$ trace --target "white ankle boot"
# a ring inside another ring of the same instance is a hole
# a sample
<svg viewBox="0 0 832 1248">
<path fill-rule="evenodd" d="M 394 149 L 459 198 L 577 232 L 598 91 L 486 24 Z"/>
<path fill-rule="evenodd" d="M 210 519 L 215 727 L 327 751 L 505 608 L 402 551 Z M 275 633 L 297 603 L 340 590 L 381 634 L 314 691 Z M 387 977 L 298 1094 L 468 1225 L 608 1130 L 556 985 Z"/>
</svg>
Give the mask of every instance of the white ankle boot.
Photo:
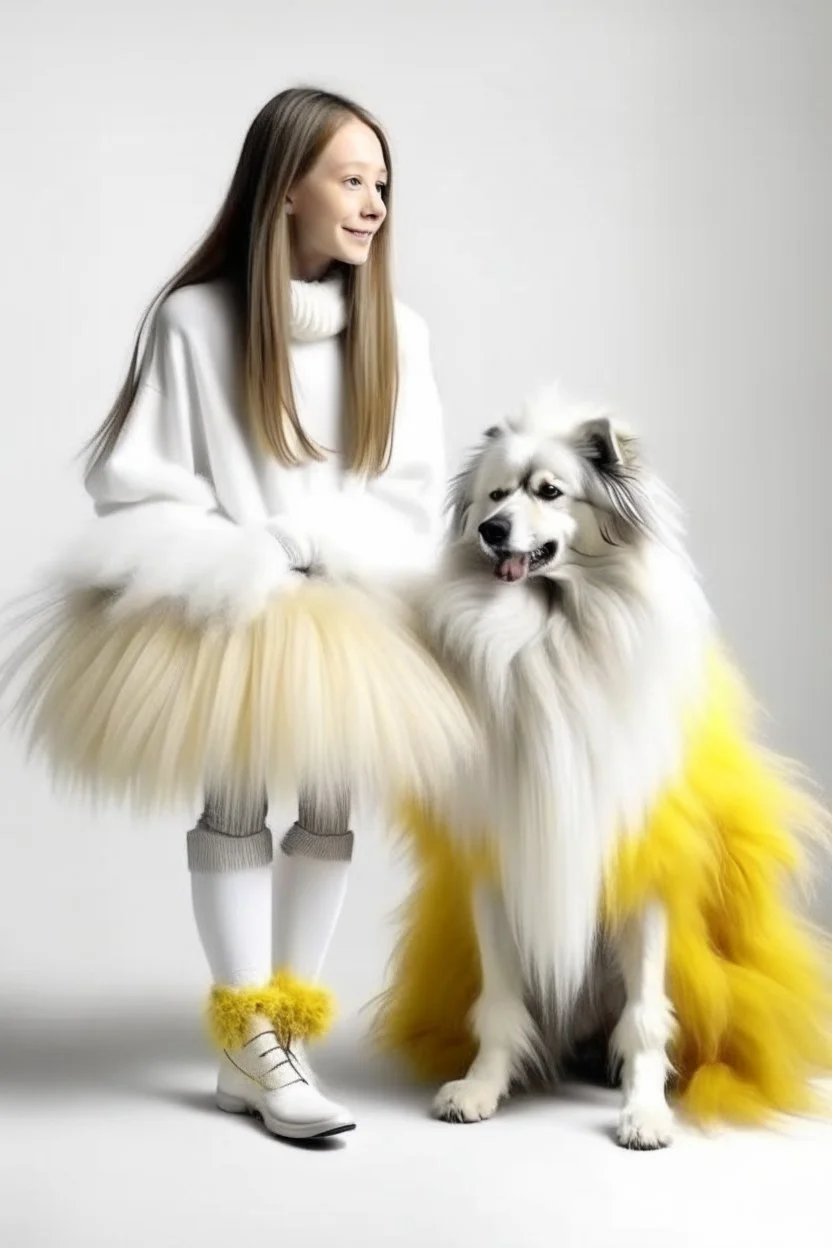
<svg viewBox="0 0 832 1248">
<path fill-rule="evenodd" d="M 246 1031 L 247 1040 L 241 1047 L 223 1050 L 218 1079 L 216 1100 L 219 1108 L 227 1112 L 258 1114 L 269 1131 L 276 1135 L 293 1139 L 307 1139 L 334 1135 L 353 1129 L 356 1123 L 346 1109 L 330 1100 L 313 1084 L 306 1058 L 300 1059 L 290 1046 L 282 1046 L 270 1021 L 259 1013 L 249 1020 Z"/>
</svg>

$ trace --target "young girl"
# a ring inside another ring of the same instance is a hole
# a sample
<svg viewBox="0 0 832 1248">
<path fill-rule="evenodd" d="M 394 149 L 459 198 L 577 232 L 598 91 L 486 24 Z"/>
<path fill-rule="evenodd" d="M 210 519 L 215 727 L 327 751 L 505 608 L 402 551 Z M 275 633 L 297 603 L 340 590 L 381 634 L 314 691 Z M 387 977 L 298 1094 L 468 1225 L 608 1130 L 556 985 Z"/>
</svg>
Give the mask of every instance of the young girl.
<svg viewBox="0 0 832 1248">
<path fill-rule="evenodd" d="M 267 103 L 249 128 L 228 195 L 205 241 L 150 306 L 124 387 L 93 442 L 86 482 L 100 520 L 86 583 L 128 589 L 134 603 L 178 599 L 192 620 L 252 619 L 276 590 L 303 572 L 351 578 L 429 567 L 440 540 L 444 466 L 441 418 L 423 321 L 392 298 L 390 251 L 391 158 L 380 124 L 354 102 L 319 90 L 291 89 Z M 300 792 L 297 822 L 283 835 L 272 903 L 273 848 L 264 795 L 247 812 L 209 790 L 204 811 L 186 838 L 194 915 L 214 983 L 211 1007 L 219 1034 L 234 1037 L 221 1054 L 216 1104 L 231 1112 L 257 1111 L 273 1133 L 299 1139 L 352 1129 L 352 1116 L 318 1089 L 301 1042 L 322 1029 L 323 1002 L 302 987 L 317 980 L 343 901 L 353 847 L 349 792 Z"/>
</svg>

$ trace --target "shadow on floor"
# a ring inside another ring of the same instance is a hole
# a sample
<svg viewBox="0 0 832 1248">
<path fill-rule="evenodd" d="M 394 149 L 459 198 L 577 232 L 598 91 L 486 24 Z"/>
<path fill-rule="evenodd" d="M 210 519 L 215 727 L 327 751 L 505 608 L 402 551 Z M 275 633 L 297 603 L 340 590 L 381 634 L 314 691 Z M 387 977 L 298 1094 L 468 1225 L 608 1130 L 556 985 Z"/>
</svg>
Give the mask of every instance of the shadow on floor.
<svg viewBox="0 0 832 1248">
<path fill-rule="evenodd" d="M 15 1097 L 116 1092 L 130 1097 L 163 1098 L 194 1111 L 213 1110 L 214 1058 L 202 1028 L 198 1004 L 174 1007 L 160 1002 L 120 1002 L 112 1005 L 79 1003 L 74 1013 L 63 1003 L 58 1010 L 46 1003 L 29 1003 L 24 1011 L 8 1001 L 0 1001 L 0 1095 Z M 360 1094 L 362 1099 L 429 1104 L 430 1090 L 411 1085 L 389 1061 L 371 1053 L 360 1020 L 349 1019 L 324 1043 L 312 1050 L 314 1068 L 327 1088 L 337 1095 Z"/>
</svg>

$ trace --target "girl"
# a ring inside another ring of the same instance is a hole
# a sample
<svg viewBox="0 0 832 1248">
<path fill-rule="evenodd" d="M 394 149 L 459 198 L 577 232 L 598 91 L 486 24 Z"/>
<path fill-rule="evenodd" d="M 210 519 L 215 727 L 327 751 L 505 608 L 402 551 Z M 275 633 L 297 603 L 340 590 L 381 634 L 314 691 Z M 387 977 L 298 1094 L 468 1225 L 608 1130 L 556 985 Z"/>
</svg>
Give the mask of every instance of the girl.
<svg viewBox="0 0 832 1248">
<path fill-rule="evenodd" d="M 356 579 L 428 568 L 439 545 L 445 473 L 440 409 L 422 319 L 392 299 L 390 250 L 391 157 L 379 123 L 352 101 L 320 90 L 292 88 L 268 102 L 249 128 L 227 198 L 203 244 L 166 286 L 144 317 L 126 381 L 94 440 L 85 481 L 99 517 L 81 580 L 92 586 L 119 586 L 136 603 L 177 599 L 192 620 L 251 620 L 275 592 L 298 582 L 301 572 Z M 315 987 L 342 906 L 353 847 L 349 792 L 300 793 L 297 821 L 282 838 L 272 905 L 273 848 L 264 795 L 243 811 L 220 792 L 207 792 L 205 810 L 186 838 L 195 920 L 214 983 L 210 1006 L 216 1034 L 223 1037 L 216 1102 L 225 1111 L 259 1113 L 273 1134 L 296 1138 L 328 1135 L 354 1127 L 352 1116 L 318 1089 L 301 1043 L 325 1027 L 326 999 Z"/>
</svg>

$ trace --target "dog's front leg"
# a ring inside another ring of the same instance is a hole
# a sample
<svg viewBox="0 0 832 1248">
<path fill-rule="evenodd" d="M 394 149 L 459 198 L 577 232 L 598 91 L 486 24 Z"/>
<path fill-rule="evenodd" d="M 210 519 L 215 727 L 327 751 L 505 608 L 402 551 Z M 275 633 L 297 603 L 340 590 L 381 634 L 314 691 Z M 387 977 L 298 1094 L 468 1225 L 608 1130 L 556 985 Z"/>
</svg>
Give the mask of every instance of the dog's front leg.
<svg viewBox="0 0 832 1248">
<path fill-rule="evenodd" d="M 629 1148 L 646 1150 L 664 1147 L 671 1142 L 673 1127 L 672 1113 L 666 1099 L 666 1084 L 669 1067 L 667 1047 L 673 1031 L 673 1013 L 665 988 L 667 949 L 667 922 L 664 908 L 656 902 L 625 925 L 620 934 L 618 950 L 626 991 L 626 1004 L 611 1040 L 612 1049 L 622 1062 L 622 1084 L 624 1101 L 617 1132 L 618 1143 Z"/>
<path fill-rule="evenodd" d="M 475 1122 L 492 1116 L 501 1098 L 508 1092 L 511 1081 L 524 1057 L 533 1057 L 536 1046 L 536 1029 L 524 1002 L 523 977 L 519 958 L 499 891 L 492 886 L 480 885 L 474 893 L 474 917 L 482 971 L 482 990 L 469 1019 L 480 1048 L 465 1078 L 445 1084 L 436 1096 L 433 1108 L 436 1116 L 451 1122 Z"/>
</svg>

